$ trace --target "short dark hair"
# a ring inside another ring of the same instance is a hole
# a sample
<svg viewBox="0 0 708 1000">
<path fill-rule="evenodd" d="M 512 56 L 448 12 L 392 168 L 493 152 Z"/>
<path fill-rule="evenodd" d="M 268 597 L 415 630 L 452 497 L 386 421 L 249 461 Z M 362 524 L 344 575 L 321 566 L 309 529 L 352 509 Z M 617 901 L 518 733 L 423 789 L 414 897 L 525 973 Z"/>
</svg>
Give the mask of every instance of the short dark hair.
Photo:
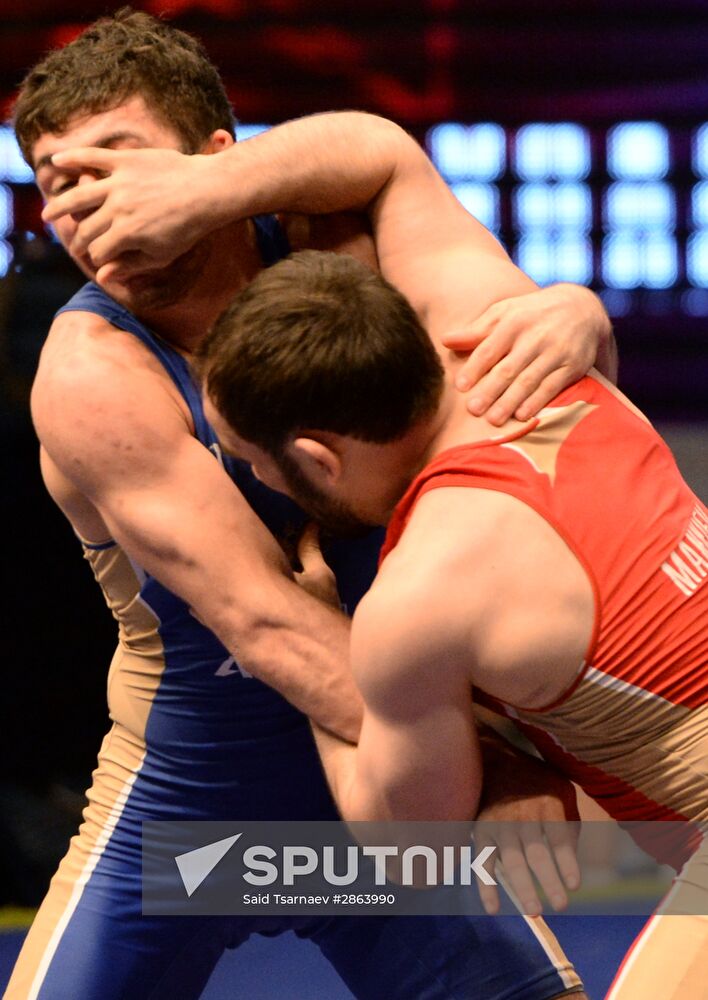
<svg viewBox="0 0 708 1000">
<path fill-rule="evenodd" d="M 399 438 L 416 422 L 436 410 L 443 382 L 443 370 L 436 351 L 407 299 L 378 274 L 348 255 L 302 250 L 264 271 L 228 305 L 201 346 L 197 363 L 212 403 L 238 435 L 276 456 L 281 455 L 289 438 L 301 430 L 326 430 L 372 442 L 385 443 Z"/>
<path fill-rule="evenodd" d="M 32 148 L 43 133 L 62 133 L 76 115 L 98 113 L 115 107 L 136 94 L 142 96 L 150 109 L 181 138 L 185 152 L 196 153 L 217 128 L 222 128 L 234 134 L 233 113 L 217 70 L 195 38 L 146 13 L 123 7 L 112 16 L 99 19 L 65 47 L 51 52 L 26 75 L 13 109 L 15 132 L 24 157 L 32 167 Z"/>
</svg>

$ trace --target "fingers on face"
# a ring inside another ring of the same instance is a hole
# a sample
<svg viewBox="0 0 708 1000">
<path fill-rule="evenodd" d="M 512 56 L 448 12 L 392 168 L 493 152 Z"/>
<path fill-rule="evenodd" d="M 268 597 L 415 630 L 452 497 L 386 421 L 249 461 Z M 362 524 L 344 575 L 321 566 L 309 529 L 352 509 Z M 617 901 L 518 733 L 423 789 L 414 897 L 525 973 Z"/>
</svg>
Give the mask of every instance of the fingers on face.
<svg viewBox="0 0 708 1000">
<path fill-rule="evenodd" d="M 120 157 L 120 151 L 96 147 L 79 147 L 72 150 L 65 150 L 52 155 L 52 165 L 59 169 L 81 170 L 85 169 L 108 173 L 115 169 L 116 164 Z"/>
<path fill-rule="evenodd" d="M 66 215 L 73 215 L 94 210 L 102 204 L 108 192 L 108 186 L 105 180 L 96 180 L 90 183 L 73 185 L 69 190 L 54 196 L 50 197 L 42 212 L 42 218 L 45 223 L 51 223 Z"/>
</svg>

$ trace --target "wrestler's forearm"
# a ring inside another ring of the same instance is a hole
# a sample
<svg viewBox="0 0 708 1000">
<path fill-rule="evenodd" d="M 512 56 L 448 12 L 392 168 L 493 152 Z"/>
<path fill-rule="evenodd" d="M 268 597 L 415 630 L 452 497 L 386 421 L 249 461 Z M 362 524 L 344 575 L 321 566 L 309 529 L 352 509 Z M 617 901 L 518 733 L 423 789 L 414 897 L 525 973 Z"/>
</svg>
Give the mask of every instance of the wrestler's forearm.
<svg viewBox="0 0 708 1000">
<path fill-rule="evenodd" d="M 216 626 L 215 630 L 243 670 L 272 687 L 329 733 L 346 741 L 355 742 L 359 736 L 362 714 L 362 700 L 348 667 L 350 623 L 344 614 L 306 594 L 288 580 L 286 591 L 279 585 L 273 589 L 273 603 L 264 602 L 245 622 L 241 612 L 229 618 L 228 612 Z"/>
<path fill-rule="evenodd" d="M 366 208 L 387 183 L 398 166 L 409 157 L 423 157 L 422 152 L 416 142 L 396 124 L 380 117 L 358 112 L 346 112 L 317 115 L 288 122 L 209 159 L 209 167 L 217 186 L 224 221 L 265 212 L 287 211 L 314 214 Z"/>
<path fill-rule="evenodd" d="M 103 512 L 112 534 L 146 571 L 188 604 L 196 618 L 215 634 L 235 660 L 239 670 L 273 688 L 298 709 L 344 740 L 357 740 L 362 719 L 362 700 L 349 668 L 350 619 L 338 609 L 311 596 L 295 583 L 282 553 L 269 535 L 249 536 L 244 523 L 233 528 L 241 549 L 231 547 L 227 533 L 220 540 L 202 535 L 200 544 L 192 543 L 192 529 L 185 528 L 179 543 L 171 543 L 154 520 L 150 520 L 148 540 L 142 526 L 121 524 Z M 217 523 L 230 528 L 225 515 Z"/>
<path fill-rule="evenodd" d="M 342 815 L 346 816 L 346 794 L 351 785 L 354 778 L 356 763 L 356 746 L 349 742 L 323 729 L 318 723 L 311 719 L 311 726 L 317 748 L 325 775 L 337 807 Z"/>
</svg>

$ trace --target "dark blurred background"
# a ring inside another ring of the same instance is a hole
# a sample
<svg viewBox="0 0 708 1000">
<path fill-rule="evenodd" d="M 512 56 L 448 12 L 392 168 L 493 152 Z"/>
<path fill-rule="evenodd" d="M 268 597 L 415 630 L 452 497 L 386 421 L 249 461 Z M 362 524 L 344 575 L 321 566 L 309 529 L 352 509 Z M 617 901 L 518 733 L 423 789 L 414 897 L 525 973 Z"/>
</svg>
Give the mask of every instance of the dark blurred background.
<svg viewBox="0 0 708 1000">
<path fill-rule="evenodd" d="M 615 322 L 621 357 L 621 385 L 665 433 L 694 489 L 707 498 L 706 441 L 708 411 L 708 5 L 700 0 L 376 0 L 202 0 L 134 4 L 154 13 L 169 12 L 177 25 L 198 35 L 222 72 L 245 137 L 255 129 L 309 112 L 356 107 L 391 117 L 417 135 L 465 204 L 499 235 L 518 261 L 542 284 L 564 279 L 589 284 L 601 294 Z M 40 223 L 40 202 L 8 128 L 0 125 L 0 509 L 3 524 L 0 731 L 0 902 L 33 903 L 43 891 L 44 881 L 75 822 L 101 736 L 106 729 L 105 682 L 114 639 L 114 626 L 69 529 L 46 496 L 37 472 L 37 448 L 26 403 L 33 370 L 52 315 L 81 281 Z M 101 3 L 0 0 L 0 99 L 5 120 L 21 77 L 46 50 L 71 40 L 88 22 L 114 8 Z"/>
</svg>

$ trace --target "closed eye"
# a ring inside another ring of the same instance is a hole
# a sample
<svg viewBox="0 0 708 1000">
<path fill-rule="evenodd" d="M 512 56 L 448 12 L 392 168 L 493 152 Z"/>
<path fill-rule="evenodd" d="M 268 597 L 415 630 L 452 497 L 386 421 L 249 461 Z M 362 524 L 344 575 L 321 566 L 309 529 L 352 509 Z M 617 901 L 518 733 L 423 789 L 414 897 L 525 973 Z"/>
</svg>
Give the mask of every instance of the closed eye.
<svg viewBox="0 0 708 1000">
<path fill-rule="evenodd" d="M 77 178 L 67 178 L 67 179 L 53 186 L 49 192 L 49 197 L 55 197 L 75 186 L 77 182 Z"/>
</svg>

